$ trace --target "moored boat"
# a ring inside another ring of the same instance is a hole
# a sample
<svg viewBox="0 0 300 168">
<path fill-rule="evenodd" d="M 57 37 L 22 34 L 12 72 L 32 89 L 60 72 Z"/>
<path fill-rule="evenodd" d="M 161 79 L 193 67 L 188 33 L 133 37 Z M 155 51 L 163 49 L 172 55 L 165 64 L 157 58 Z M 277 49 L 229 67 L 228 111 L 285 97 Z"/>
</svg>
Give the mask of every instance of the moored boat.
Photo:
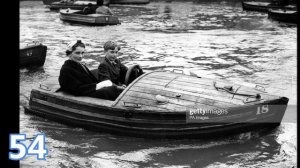
<svg viewBox="0 0 300 168">
<path fill-rule="evenodd" d="M 268 18 L 278 21 L 283 22 L 289 23 L 293 23 L 297 24 L 297 11 L 295 10 L 289 10 L 275 9 L 277 10 L 273 9 L 270 9 L 268 12 Z"/>
<path fill-rule="evenodd" d="M 77 97 L 60 91 L 55 92 L 60 86 L 55 82 L 40 85 L 40 87 L 32 90 L 30 98 L 29 106 L 24 107 L 27 114 L 34 114 L 64 123 L 99 131 L 106 131 L 124 135 L 156 138 L 202 138 L 213 135 L 220 135 L 241 132 L 258 127 L 275 126 L 279 125 L 286 110 L 289 98 L 271 95 L 266 92 L 264 88 L 257 85 L 253 88 L 230 82 L 191 76 L 179 73 L 164 71 L 154 71 L 145 73 L 130 83 L 115 101 L 106 100 L 88 97 Z"/>
<path fill-rule="evenodd" d="M 243 10 L 254 11 L 264 12 L 268 12 L 269 9 L 282 9 L 291 10 L 295 10 L 298 8 L 294 5 L 285 5 L 285 6 L 273 4 L 269 2 L 260 2 L 250 1 L 244 2 L 243 0 L 242 4 Z"/>
<path fill-rule="evenodd" d="M 20 67 L 28 67 L 39 66 L 43 66 L 46 58 L 47 48 L 48 47 L 42 44 L 32 44 L 34 45 L 29 45 L 25 47 L 20 49 L 19 59 Z"/>
<path fill-rule="evenodd" d="M 81 24 L 98 26 L 113 25 L 121 24 L 120 23 L 118 17 L 114 16 L 98 14 L 89 14 L 87 15 L 83 14 L 82 10 L 75 10 L 67 9 L 64 9 L 60 10 L 60 19 L 67 22 Z"/>
<path fill-rule="evenodd" d="M 104 4 L 108 4 L 106 3 L 113 4 L 145 4 L 150 3 L 150 0 L 104 0 Z M 48 5 L 49 5 L 54 2 L 58 2 L 62 0 L 43 0 L 43 4 Z M 92 1 L 96 2 L 96 0 L 81 0 L 84 1 Z"/>
<path fill-rule="evenodd" d="M 45 5 L 49 5 L 54 2 L 59 2 L 61 0 L 43 0 L 43 4 Z"/>
<path fill-rule="evenodd" d="M 151 1 L 149 0 L 108 0 L 108 3 L 111 4 L 147 4 Z"/>
<path fill-rule="evenodd" d="M 65 9 L 82 10 L 86 7 L 87 7 L 90 2 L 92 5 L 93 6 L 97 6 L 95 1 L 76 1 L 74 2 L 56 2 L 52 3 L 48 6 L 50 10 L 56 10 Z"/>
<path fill-rule="evenodd" d="M 62 1 L 54 2 L 48 5 L 48 8 L 51 10 L 67 9 L 68 8 L 77 10 L 81 10 L 85 7 L 90 3 L 94 6 L 97 6 L 96 1 L 88 0 L 82 0 L 78 1 Z M 105 3 L 103 4 L 123 4 L 121 5 L 129 4 L 133 4 L 137 5 L 142 4 L 146 4 L 150 2 L 149 0 L 107 0 L 103 2 Z"/>
</svg>

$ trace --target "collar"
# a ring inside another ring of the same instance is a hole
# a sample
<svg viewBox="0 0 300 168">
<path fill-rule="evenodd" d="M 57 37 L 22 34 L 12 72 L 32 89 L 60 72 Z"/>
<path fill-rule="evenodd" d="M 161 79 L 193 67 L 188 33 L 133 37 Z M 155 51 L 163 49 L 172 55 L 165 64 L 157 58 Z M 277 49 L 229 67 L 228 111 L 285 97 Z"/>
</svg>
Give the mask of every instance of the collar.
<svg viewBox="0 0 300 168">
<path fill-rule="evenodd" d="M 111 61 L 105 57 L 105 60 L 111 64 L 114 65 L 118 64 L 117 63 L 117 58 L 115 61 Z"/>
</svg>

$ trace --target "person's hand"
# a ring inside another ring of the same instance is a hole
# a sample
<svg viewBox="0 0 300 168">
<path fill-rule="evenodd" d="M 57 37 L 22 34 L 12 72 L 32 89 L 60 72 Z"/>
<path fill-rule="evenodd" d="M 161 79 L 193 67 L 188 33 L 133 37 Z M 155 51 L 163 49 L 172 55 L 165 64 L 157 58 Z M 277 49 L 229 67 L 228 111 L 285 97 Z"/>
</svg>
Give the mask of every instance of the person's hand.
<svg viewBox="0 0 300 168">
<path fill-rule="evenodd" d="M 127 87 L 122 86 L 124 85 L 120 86 L 116 85 L 118 86 L 116 86 L 118 90 L 123 90 Z"/>
<path fill-rule="evenodd" d="M 112 82 L 109 80 L 104 80 L 106 81 L 99 82 L 96 86 L 96 90 L 106 87 L 112 86 Z"/>
</svg>

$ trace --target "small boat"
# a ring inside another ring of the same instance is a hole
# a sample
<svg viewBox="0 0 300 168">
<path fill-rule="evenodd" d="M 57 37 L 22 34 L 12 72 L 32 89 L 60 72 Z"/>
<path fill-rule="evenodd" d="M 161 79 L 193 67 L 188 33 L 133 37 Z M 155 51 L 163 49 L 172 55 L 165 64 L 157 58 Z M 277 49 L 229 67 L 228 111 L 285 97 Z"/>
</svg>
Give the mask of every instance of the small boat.
<svg viewBox="0 0 300 168">
<path fill-rule="evenodd" d="M 108 0 L 108 2 L 106 3 L 113 4 L 146 4 L 150 3 L 150 0 Z"/>
<path fill-rule="evenodd" d="M 150 3 L 150 0 L 104 0 L 104 4 L 108 4 L 106 3 L 113 4 L 146 4 Z M 56 2 L 62 1 L 60 0 L 43 0 L 43 4 L 47 5 L 51 5 L 51 3 Z M 80 0 L 83 1 L 92 1 L 94 3 L 97 1 L 95 0 Z"/>
<path fill-rule="evenodd" d="M 108 15 L 96 14 L 89 14 L 87 15 L 83 14 L 82 10 L 75 10 L 67 9 L 64 9 L 60 10 L 60 19 L 67 22 L 74 23 L 89 25 L 100 26 L 110 25 L 114 25 L 121 24 L 118 18 L 119 17 Z"/>
<path fill-rule="evenodd" d="M 131 136 L 158 138 L 203 138 L 213 136 L 227 135 L 233 133 L 242 132 L 263 127 L 270 127 L 274 128 L 280 124 L 288 104 L 289 99 L 285 97 L 271 95 L 265 91 L 264 87 L 257 85 L 243 86 L 237 83 L 187 75 L 168 71 L 151 71 L 143 74 L 131 82 L 115 101 L 106 100 L 95 98 L 81 96 L 77 97 L 60 91 L 56 92 L 59 88 L 56 79 L 51 82 L 41 84 L 39 88 L 32 89 L 28 106 L 24 106 L 26 114 L 31 114 L 41 116 L 59 122 L 102 132 L 102 131 Z M 130 75 L 132 68 L 130 67 L 126 75 L 126 82 Z"/>
<path fill-rule="evenodd" d="M 20 50 L 20 67 L 28 67 L 39 66 L 43 66 L 46 58 L 47 48 L 47 46 L 40 44 L 32 44 L 34 45 L 29 45 L 21 49 Z"/>
<path fill-rule="evenodd" d="M 243 0 L 242 4 L 243 10 L 254 11 L 265 12 L 267 13 L 269 9 L 282 9 L 291 10 L 295 10 L 298 8 L 294 5 L 285 5 L 285 6 L 273 4 L 269 2 L 257 2 L 253 1 L 245 2 Z"/>
<path fill-rule="evenodd" d="M 59 2 L 61 0 L 43 0 L 43 4 L 45 5 L 49 5 L 54 2 Z"/>
<path fill-rule="evenodd" d="M 86 7 L 87 7 L 90 2 L 92 5 L 93 6 L 97 6 L 95 1 L 79 1 L 71 2 L 73 1 L 69 2 L 63 2 L 59 1 L 61 2 L 54 2 L 52 3 L 48 6 L 50 10 L 54 10 L 67 9 L 82 10 Z"/>
<path fill-rule="evenodd" d="M 268 12 L 268 18 L 282 22 L 290 23 L 294 23 L 297 24 L 297 11 L 295 10 L 291 10 L 275 9 L 277 10 L 273 9 L 270 9 Z"/>
</svg>

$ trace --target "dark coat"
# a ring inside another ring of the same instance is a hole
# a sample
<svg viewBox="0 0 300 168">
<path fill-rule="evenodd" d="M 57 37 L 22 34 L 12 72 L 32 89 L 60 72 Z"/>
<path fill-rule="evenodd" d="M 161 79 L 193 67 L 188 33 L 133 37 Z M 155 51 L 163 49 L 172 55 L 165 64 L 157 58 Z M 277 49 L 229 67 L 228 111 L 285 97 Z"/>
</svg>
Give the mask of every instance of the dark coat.
<svg viewBox="0 0 300 168">
<path fill-rule="evenodd" d="M 126 66 L 121 63 L 119 59 L 116 59 L 115 62 L 117 64 L 113 65 L 106 57 L 103 62 L 99 65 L 98 70 L 98 77 L 99 81 L 110 80 L 115 84 L 117 85 L 121 85 L 124 84 L 126 73 L 128 69 Z"/>
<path fill-rule="evenodd" d="M 86 70 L 78 63 L 74 61 L 70 60 L 66 60 L 60 71 L 59 82 L 60 86 L 61 86 L 60 90 L 72 94 L 76 96 L 87 96 L 106 99 L 113 100 L 119 95 L 120 91 L 117 90 L 116 86 L 107 87 L 97 90 L 96 89 L 96 83 L 97 85 L 98 81 L 96 78 L 86 66 L 83 66 L 87 69 Z"/>
</svg>

